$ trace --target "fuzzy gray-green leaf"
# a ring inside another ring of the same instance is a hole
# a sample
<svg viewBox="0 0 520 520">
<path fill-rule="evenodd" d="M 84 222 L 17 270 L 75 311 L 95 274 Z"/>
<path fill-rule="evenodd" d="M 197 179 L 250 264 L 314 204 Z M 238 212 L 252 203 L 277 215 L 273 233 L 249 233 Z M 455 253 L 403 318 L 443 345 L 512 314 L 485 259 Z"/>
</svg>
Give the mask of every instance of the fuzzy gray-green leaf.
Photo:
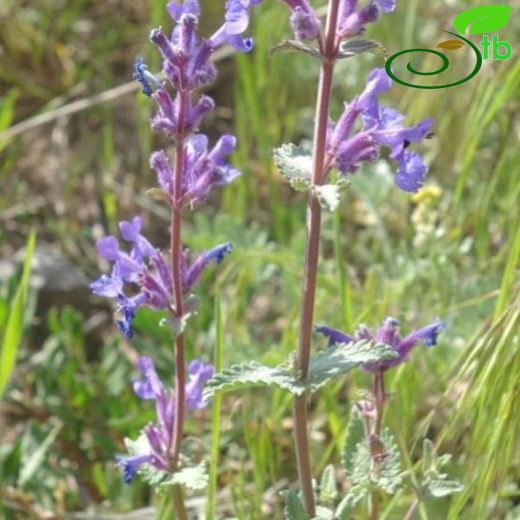
<svg viewBox="0 0 520 520">
<path fill-rule="evenodd" d="M 350 419 L 342 452 L 342 459 L 344 471 L 347 476 L 351 476 L 354 468 L 354 463 L 356 454 L 357 446 L 359 443 L 364 441 L 365 437 L 364 425 L 357 408 L 353 407 L 351 413 Z"/>
<path fill-rule="evenodd" d="M 462 484 L 456 481 L 440 479 L 433 479 L 428 483 L 427 488 L 429 494 L 433 497 L 438 498 L 461 492 L 465 488 Z"/>
<path fill-rule="evenodd" d="M 298 495 L 298 492 L 294 490 L 285 493 L 285 501 L 284 516 L 285 520 L 310 520 L 310 518 L 305 511 Z"/>
<path fill-rule="evenodd" d="M 305 386 L 296 377 L 290 369 L 285 365 L 280 365 L 276 367 L 269 367 L 253 361 L 247 364 L 234 365 L 215 375 L 208 381 L 205 387 L 204 394 L 205 398 L 209 398 L 218 393 L 226 393 L 238 390 L 260 387 L 273 386 L 288 390 L 293 393 L 298 394 L 302 394 L 305 390 Z"/>
<path fill-rule="evenodd" d="M 374 40 L 367 40 L 360 39 L 356 40 L 349 40 L 342 43 L 340 47 L 340 58 L 349 58 L 361 53 L 378 49 L 384 50 L 382 44 Z"/>
<path fill-rule="evenodd" d="M 301 146 L 291 143 L 284 144 L 280 147 L 273 150 L 273 155 L 275 163 L 282 175 L 296 191 L 309 191 L 311 184 L 312 158 L 311 151 Z"/>
<path fill-rule="evenodd" d="M 320 492 L 319 494 L 321 502 L 328 504 L 332 503 L 336 499 L 337 495 L 336 479 L 335 476 L 334 466 L 330 464 L 326 466 L 323 472 L 320 483 Z"/>
<path fill-rule="evenodd" d="M 178 471 L 170 475 L 160 483 L 160 487 L 180 485 L 193 490 L 200 490 L 207 487 L 208 477 L 206 462 L 202 462 L 195 466 L 187 466 L 182 468 Z"/>
<path fill-rule="evenodd" d="M 333 347 L 319 353 L 311 359 L 308 379 L 306 383 L 310 390 L 314 391 L 320 388 L 332 379 L 342 375 L 359 366 L 366 363 L 375 363 L 384 360 L 394 359 L 397 355 L 391 347 L 383 344 L 376 344 L 363 340 L 357 342 Z"/>
<path fill-rule="evenodd" d="M 294 51 L 307 54 L 317 58 L 321 59 L 322 57 L 318 49 L 298 40 L 284 40 L 274 47 L 273 47 L 269 53 L 271 55 L 277 52 L 282 51 Z"/>
<path fill-rule="evenodd" d="M 384 429 L 381 439 L 385 449 L 384 458 L 380 465 L 378 473 L 372 475 L 372 481 L 381 489 L 389 494 L 393 494 L 402 486 L 405 473 L 402 472 L 401 467 L 400 454 L 398 446 L 393 436 L 388 429 Z"/>
</svg>

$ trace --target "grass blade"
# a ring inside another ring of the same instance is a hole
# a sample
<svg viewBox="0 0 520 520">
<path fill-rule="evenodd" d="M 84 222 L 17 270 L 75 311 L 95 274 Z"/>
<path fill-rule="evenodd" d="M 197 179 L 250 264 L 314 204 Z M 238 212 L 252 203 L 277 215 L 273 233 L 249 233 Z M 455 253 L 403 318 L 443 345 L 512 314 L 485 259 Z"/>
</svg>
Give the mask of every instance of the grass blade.
<svg viewBox="0 0 520 520">
<path fill-rule="evenodd" d="M 0 355 L 0 397 L 3 395 L 15 364 L 17 352 L 22 337 L 24 322 L 24 314 L 32 260 L 36 240 L 34 230 L 30 235 L 27 242 L 23 271 L 22 276 L 12 303 L 12 309 L 11 313 L 8 317 Z"/>
</svg>

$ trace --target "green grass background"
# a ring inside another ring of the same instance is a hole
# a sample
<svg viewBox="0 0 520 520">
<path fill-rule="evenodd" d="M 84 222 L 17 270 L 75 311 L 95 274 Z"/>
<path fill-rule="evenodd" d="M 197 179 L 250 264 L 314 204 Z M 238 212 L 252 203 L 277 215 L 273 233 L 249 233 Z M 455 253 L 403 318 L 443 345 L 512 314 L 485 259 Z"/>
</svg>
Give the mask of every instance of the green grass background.
<svg viewBox="0 0 520 520">
<path fill-rule="evenodd" d="M 455 455 L 449 471 L 467 486 L 462 494 L 420 507 L 421 519 L 519 519 L 520 377 L 518 270 L 520 251 L 520 76 L 518 15 L 499 34 L 514 46 L 511 60 L 487 63 L 473 81 L 449 90 L 426 91 L 394 86 L 384 100 L 405 112 L 411 124 L 425 117 L 435 117 L 435 137 L 420 146 L 431 169 L 425 189 L 415 197 L 397 190 L 384 160 L 364 168 L 355 176 L 337 215 L 325 216 L 315 321 L 350 330 L 361 322 L 376 326 L 386 314 L 399 318 L 405 332 L 441 316 L 449 325 L 435 349 L 416 349 L 411 361 L 388 376 L 392 398 L 385 419 L 406 454 L 402 464 L 411 469 L 419 462 L 422 437 L 427 436 Z M 38 242 L 53 243 L 92 279 L 101 271 L 93 244 L 102 233 L 116 232 L 118 221 L 138 213 L 144 216 L 149 234 L 159 246 L 167 246 L 167 211 L 144 193 L 155 182 L 148 166 L 149 151 L 168 144 L 148 129 L 151 101 L 133 91 L 60 117 L 60 107 L 128 82 L 135 54 L 142 54 L 154 68 L 160 63 L 147 37 L 150 27 L 169 24 L 162 1 L 4 0 L 0 6 L 0 131 L 40 113 L 58 110 L 56 119 L 0 143 L 1 214 L 0 249 L 5 259 L 25 243 L 31 229 L 37 230 Z M 254 359 L 267 363 L 282 362 L 296 346 L 305 232 L 305 200 L 282 184 L 269 150 L 283 142 L 298 142 L 311 137 L 318 65 L 311 57 L 285 52 L 269 57 L 269 50 L 290 33 L 285 5 L 266 0 L 253 16 L 254 53 L 222 60 L 219 79 L 210 91 L 220 107 L 203 128 L 213 137 L 223 132 L 236 132 L 240 143 L 234 159 L 244 176 L 186 219 L 185 242 L 195 251 L 231 239 L 236 249 L 215 274 L 207 275 L 198 290 L 204 301 L 187 334 L 188 354 L 211 360 L 218 343 L 223 365 Z M 46 510 L 61 518 L 103 518 L 156 504 L 155 496 L 141 483 L 125 486 L 111 458 L 124 447 L 122 442 L 154 417 L 152 407 L 135 399 L 128 385 L 137 353 L 154 356 L 165 378 L 172 371 L 171 344 L 152 313 L 140 312 L 135 340 L 127 344 L 108 322 L 92 341 L 91 317 L 109 313 L 94 299 L 88 312 L 57 304 L 46 317 L 37 316 L 34 293 L 28 302 L 17 366 L 0 409 L 0 478 L 2 482 L 1 518 L 41 518 Z M 282 518 L 280 490 L 296 483 L 291 434 L 290 399 L 279 391 L 258 391 L 223 398 L 217 478 L 218 518 Z M 453 2 L 408 0 L 368 30 L 368 36 L 380 40 L 390 53 L 406 48 L 436 45 L 461 6 Z M 312 446 L 316 477 L 329 462 L 337 463 L 351 403 L 369 382 L 364 374 L 355 374 L 320 392 L 312 402 Z M 362 88 L 368 69 L 384 64 L 382 54 L 364 55 L 338 64 L 332 116 Z M 211 422 L 210 412 L 188 419 L 189 444 L 202 455 L 210 450 Z M 384 502 L 384 519 L 400 519 L 413 497 L 404 493 Z M 0 331 L 3 335 L 17 282 L 3 283 L 0 310 Z M 215 30 L 224 3 L 204 1 L 203 31 Z M 192 511 L 203 511 L 204 496 L 190 497 Z M 316 337 L 315 349 L 325 345 Z M 366 518 L 361 508 L 355 518 Z M 470 0 L 463 7 L 480 5 Z"/>
</svg>

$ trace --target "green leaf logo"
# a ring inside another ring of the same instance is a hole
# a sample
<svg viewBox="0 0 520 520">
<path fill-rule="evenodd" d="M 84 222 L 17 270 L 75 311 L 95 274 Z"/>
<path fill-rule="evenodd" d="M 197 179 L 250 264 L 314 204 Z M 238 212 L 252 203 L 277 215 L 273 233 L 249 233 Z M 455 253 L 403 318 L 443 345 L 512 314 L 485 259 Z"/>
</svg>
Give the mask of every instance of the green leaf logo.
<svg viewBox="0 0 520 520">
<path fill-rule="evenodd" d="M 462 34 L 483 34 L 497 31 L 507 26 L 512 8 L 508 6 L 500 5 L 494 5 L 492 6 L 482 6 L 464 11 L 455 18 L 453 24 L 456 30 Z"/>
</svg>

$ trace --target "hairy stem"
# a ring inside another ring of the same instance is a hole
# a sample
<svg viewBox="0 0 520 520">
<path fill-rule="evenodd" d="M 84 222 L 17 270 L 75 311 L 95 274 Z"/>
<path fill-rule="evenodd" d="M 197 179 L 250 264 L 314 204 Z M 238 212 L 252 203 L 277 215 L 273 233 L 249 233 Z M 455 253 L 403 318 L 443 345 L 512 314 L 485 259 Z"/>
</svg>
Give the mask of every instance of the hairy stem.
<svg viewBox="0 0 520 520">
<path fill-rule="evenodd" d="M 384 371 L 379 371 L 374 374 L 374 384 L 373 391 L 375 403 L 375 420 L 373 430 L 371 433 L 371 438 L 369 441 L 372 446 L 377 446 L 376 452 L 372 454 L 372 463 L 373 471 L 377 472 L 379 469 L 380 460 L 379 459 L 380 440 L 382 428 L 382 422 L 386 400 L 386 394 L 384 380 Z M 372 489 L 369 498 L 369 516 L 370 520 L 377 520 L 379 516 L 379 511 L 378 494 L 376 489 Z"/>
<path fill-rule="evenodd" d="M 303 379 L 308 377 L 310 356 L 317 274 L 321 229 L 321 210 L 315 195 L 309 192 L 307 208 L 307 241 L 304 272 L 302 301 L 300 317 L 298 364 Z M 327 127 L 332 87 L 332 82 L 336 51 L 336 31 L 339 7 L 339 0 L 330 0 L 325 35 L 325 45 L 321 46 L 323 54 L 317 97 L 316 118 L 314 131 L 312 183 L 318 185 L 323 183 Z M 295 396 L 293 412 L 295 426 L 294 431 L 297 467 L 300 485 L 306 512 L 311 517 L 315 517 L 315 502 L 313 489 L 308 432 L 307 395 Z"/>
<path fill-rule="evenodd" d="M 175 300 L 175 313 L 177 318 L 181 318 L 183 314 L 183 293 L 181 268 L 182 264 L 182 211 L 181 206 L 182 186 L 185 158 L 184 143 L 185 137 L 183 128 L 179 128 L 175 144 L 176 151 L 172 198 L 171 233 L 171 265 L 173 289 Z M 174 346 L 175 370 L 175 417 L 172 446 L 170 452 L 172 466 L 175 471 L 179 461 L 181 444 L 183 436 L 185 409 L 185 387 L 186 377 L 185 370 L 184 337 L 182 333 L 176 338 Z M 187 520 L 187 514 L 185 508 L 182 488 L 176 485 L 173 490 L 173 500 L 176 516 L 180 520 Z M 180 100 L 179 121 L 184 121 L 186 113 L 187 104 L 189 100 L 189 91 L 179 91 Z"/>
</svg>

